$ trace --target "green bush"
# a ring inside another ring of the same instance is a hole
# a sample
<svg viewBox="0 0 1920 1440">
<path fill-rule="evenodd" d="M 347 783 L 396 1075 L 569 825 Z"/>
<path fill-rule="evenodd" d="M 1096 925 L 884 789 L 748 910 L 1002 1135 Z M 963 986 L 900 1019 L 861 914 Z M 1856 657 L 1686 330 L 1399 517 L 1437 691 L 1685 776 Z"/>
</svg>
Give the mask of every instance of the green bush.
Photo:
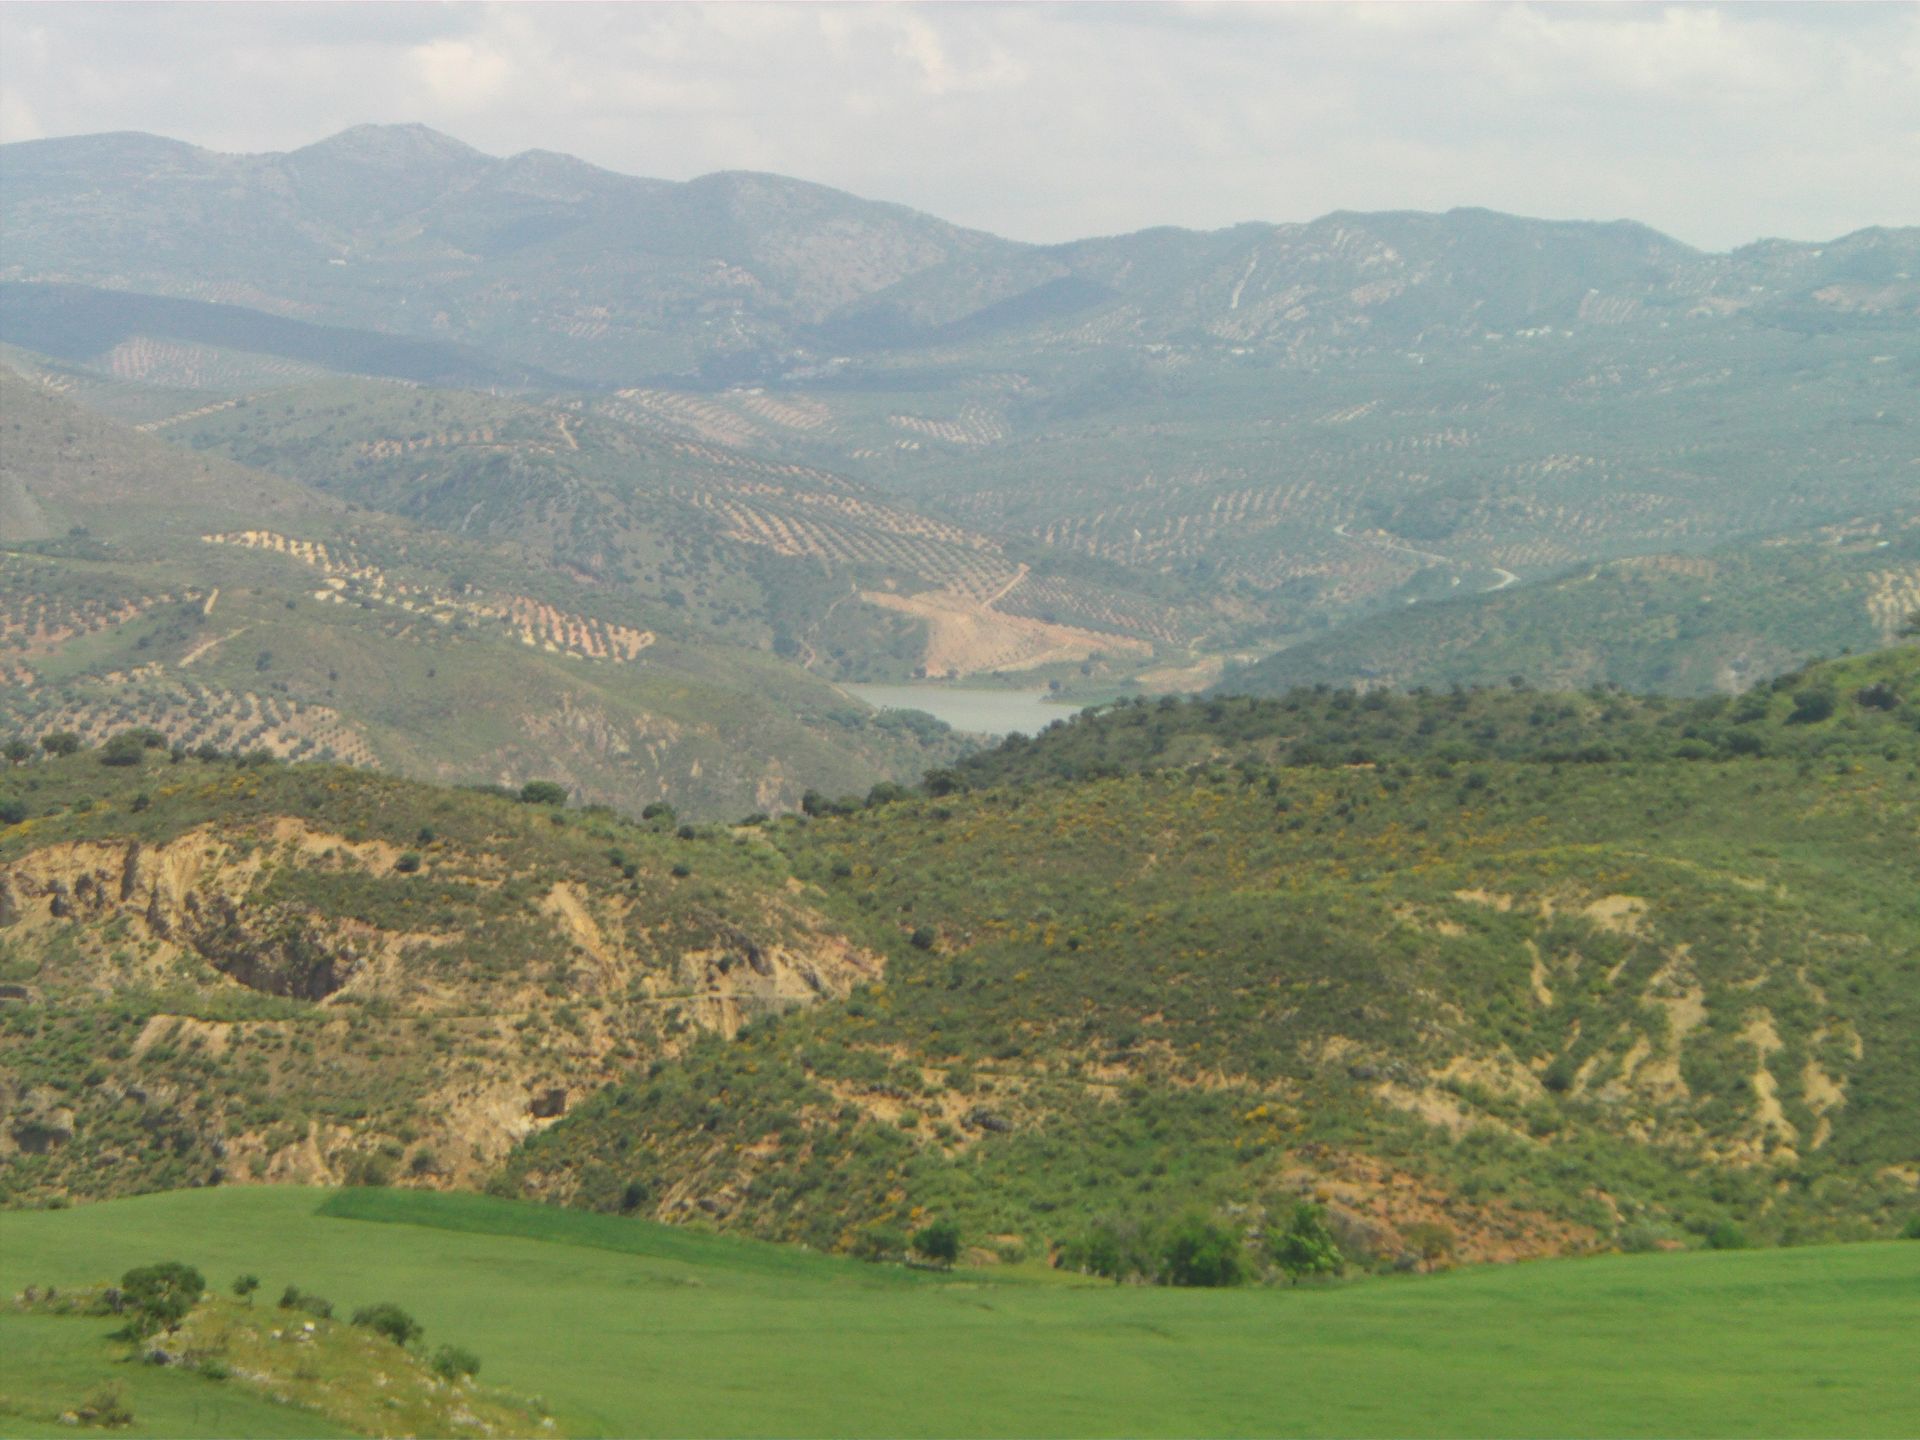
<svg viewBox="0 0 1920 1440">
<path fill-rule="evenodd" d="M 924 1259 L 944 1267 L 950 1267 L 959 1257 L 961 1245 L 961 1234 L 957 1221 L 944 1217 L 925 1226 L 913 1234 L 912 1243 L 913 1250 Z"/>
<path fill-rule="evenodd" d="M 1162 1242 L 1160 1279 L 1167 1284 L 1186 1287 L 1225 1287 L 1241 1283 L 1245 1275 L 1243 1252 L 1239 1239 L 1231 1231 L 1199 1216 L 1187 1216 L 1174 1223 Z"/>
<path fill-rule="evenodd" d="M 477 1376 L 481 1366 L 479 1357 L 466 1348 L 450 1345 L 442 1345 L 436 1349 L 431 1361 L 431 1369 L 442 1379 L 452 1382 L 462 1377 Z"/>
<path fill-rule="evenodd" d="M 1737 1225 L 1730 1221 L 1720 1221 L 1713 1225 L 1707 1232 L 1705 1237 L 1708 1248 L 1716 1250 L 1737 1250 L 1749 1248 L 1749 1240 L 1745 1232 Z"/>
<path fill-rule="evenodd" d="M 355 1310 L 351 1320 L 353 1325 L 371 1329 L 403 1347 L 422 1337 L 423 1329 L 407 1311 L 390 1302 L 382 1302 Z"/>
<path fill-rule="evenodd" d="M 198 1301 L 205 1288 L 204 1278 L 198 1270 L 181 1262 L 172 1261 L 131 1269 L 124 1274 L 119 1285 L 122 1303 L 129 1314 L 128 1329 L 137 1336 L 146 1336 L 175 1327 Z"/>
<path fill-rule="evenodd" d="M 519 802 L 527 804 L 562 806 L 567 803 L 569 792 L 565 786 L 549 781 L 529 781 L 523 785 L 518 793 Z"/>
<path fill-rule="evenodd" d="M 330 1302 L 322 1297 L 305 1293 L 293 1285 L 288 1285 L 277 1303 L 277 1308 L 308 1314 L 318 1319 L 332 1319 L 333 1308 Z"/>
<path fill-rule="evenodd" d="M 1324 1208 L 1303 1200 L 1295 1205 L 1286 1228 L 1271 1239 L 1271 1251 L 1275 1262 L 1294 1284 L 1305 1278 L 1339 1274 L 1345 1266 L 1344 1257 L 1327 1223 Z"/>
</svg>

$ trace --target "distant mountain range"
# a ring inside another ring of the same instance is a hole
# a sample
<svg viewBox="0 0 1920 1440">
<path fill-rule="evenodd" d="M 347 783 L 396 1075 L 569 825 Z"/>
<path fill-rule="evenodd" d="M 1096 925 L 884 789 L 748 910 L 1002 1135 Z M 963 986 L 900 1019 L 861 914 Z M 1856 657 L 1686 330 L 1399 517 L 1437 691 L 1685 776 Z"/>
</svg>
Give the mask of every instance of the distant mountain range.
<svg viewBox="0 0 1920 1440">
<path fill-rule="evenodd" d="M 1639 225 L 1548 222 L 1481 212 L 1350 214 L 1204 233 L 1165 228 L 1049 246 L 1023 245 L 794 179 L 733 171 L 682 183 L 626 177 L 547 151 L 495 159 L 420 126 L 363 126 L 288 154 L 228 156 L 148 135 L 101 135 L 0 146 L 0 335 L 11 367 L 69 400 L 142 428 L 162 447 L 222 456 L 349 505 L 537 569 L 508 587 L 529 595 L 551 580 L 609 621 L 820 680 L 976 679 L 1095 698 L 1205 686 L 1256 661 L 1230 684 L 1480 680 L 1519 672 L 1543 684 L 1738 689 L 1816 653 L 1879 640 L 1920 577 L 1907 537 L 1920 484 L 1920 230 L 1868 229 L 1823 245 L 1771 242 L 1706 255 Z M 63 498 L 17 470 L 0 502 L 0 540 L 45 539 Z M 205 530 L 262 529 L 243 504 Z"/>
<path fill-rule="evenodd" d="M 423 126 L 361 126 L 287 154 L 232 156 L 144 134 L 109 134 L 5 146 L 5 279 L 90 286 L 248 308 L 289 319 L 467 345 L 593 383 L 629 383 L 655 373 L 758 373 L 807 358 L 976 342 L 1014 333 L 1145 346 L 1202 342 L 1313 355 L 1432 345 L 1495 331 L 1737 314 L 1785 328 L 1910 320 L 1920 299 L 1920 234 L 1869 229 L 1822 246 L 1766 242 L 1726 255 L 1704 255 L 1641 225 L 1543 222 L 1478 211 L 1331 215 L 1307 224 L 1250 224 L 1210 233 L 1164 228 L 1052 246 L 1021 245 L 908 210 L 779 176 L 729 171 L 682 183 L 628 177 L 539 149 L 497 160 Z"/>
</svg>

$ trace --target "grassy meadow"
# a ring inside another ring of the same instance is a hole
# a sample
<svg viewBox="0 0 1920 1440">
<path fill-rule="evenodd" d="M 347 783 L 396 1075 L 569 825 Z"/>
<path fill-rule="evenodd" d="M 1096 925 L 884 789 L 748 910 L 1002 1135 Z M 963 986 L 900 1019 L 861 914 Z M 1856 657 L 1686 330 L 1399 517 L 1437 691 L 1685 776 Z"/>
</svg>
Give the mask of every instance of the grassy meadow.
<svg viewBox="0 0 1920 1440">
<path fill-rule="evenodd" d="M 483 1357 L 483 1381 L 542 1398 L 564 1435 L 794 1434 L 1911 1435 L 1920 1425 L 1912 1379 L 1920 1304 L 1920 1243 L 1562 1260 L 1306 1290 L 1188 1291 L 1071 1281 L 1036 1269 L 938 1275 L 836 1260 L 795 1249 L 476 1197 L 403 1192 L 252 1188 L 176 1192 L 65 1210 L 0 1214 L 0 1285 L 83 1284 L 165 1256 L 196 1263 L 219 1288 L 244 1269 L 259 1273 L 264 1297 L 292 1282 L 347 1309 L 391 1298 L 424 1323 L 427 1344 L 462 1343 Z M 37 1395 L 65 1387 L 75 1400 L 107 1378 L 125 1379 L 137 1434 L 321 1434 L 230 1384 L 110 1362 L 104 1322 L 6 1315 L 0 1319 L 0 1434 L 63 1433 L 22 1415 Z"/>
</svg>

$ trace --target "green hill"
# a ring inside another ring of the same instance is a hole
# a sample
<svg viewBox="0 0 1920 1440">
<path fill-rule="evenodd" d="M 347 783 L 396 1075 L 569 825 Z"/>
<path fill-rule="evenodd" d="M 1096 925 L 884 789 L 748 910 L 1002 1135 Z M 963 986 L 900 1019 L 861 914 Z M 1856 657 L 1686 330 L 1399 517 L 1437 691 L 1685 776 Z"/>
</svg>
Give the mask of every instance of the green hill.
<svg viewBox="0 0 1920 1440">
<path fill-rule="evenodd" d="M 1646 555 L 1589 566 L 1560 578 L 1368 617 L 1286 649 L 1222 680 L 1218 690 L 1271 696 L 1297 686 L 1500 684 L 1517 674 L 1540 686 L 1564 690 L 1604 684 L 1687 695 L 1738 691 L 1819 655 L 1889 643 L 1910 613 L 1920 612 L 1920 513 L 1910 512 L 1833 527 L 1813 536 L 1781 536 L 1698 555 Z"/>
<path fill-rule="evenodd" d="M 1714 1255 L 1609 1257 L 1323 1290 L 1196 1291 L 948 1277 L 861 1266 L 606 1217 L 578 1216 L 459 1197 L 250 1189 L 194 1191 L 50 1213 L 0 1213 L 0 1287 L 78 1286 L 169 1255 L 197 1264 L 217 1287 L 242 1270 L 259 1274 L 265 1296 L 290 1283 L 331 1298 L 340 1309 L 398 1300 L 425 1325 L 427 1347 L 451 1338 L 481 1356 L 481 1381 L 543 1397 L 559 1435 L 1453 1434 L 1906 1435 L 1913 1411 L 1898 1335 L 1909 1318 L 1920 1246 L 1888 1244 Z M 324 1417 L 255 1399 L 240 1379 L 216 1383 L 178 1367 L 115 1365 L 104 1322 L 67 1321 L 0 1312 L 8 1353 L 36 1360 L 0 1375 L 10 1434 L 71 1434 L 52 1417 L 110 1379 L 123 1384 L 135 1434 L 326 1434 Z M 338 1377 L 341 1400 L 382 1393 L 367 1374 Z"/>
<path fill-rule="evenodd" d="M 6 1180 L 15 1197 L 142 1190 L 219 1170 L 232 1179 L 363 1173 L 467 1184 L 881 1254 L 930 1214 L 955 1218 L 980 1256 L 1066 1254 L 1103 1226 L 1149 1234 L 1194 1204 L 1260 1225 L 1306 1194 L 1327 1203 L 1349 1252 L 1380 1268 L 1746 1236 L 1769 1242 L 1889 1234 L 1913 1214 L 1914 916 L 1920 648 L 1908 646 L 1811 669 L 1736 702 L 1478 692 L 1408 698 L 1332 694 L 1120 706 L 930 777 L 924 793 L 809 803 L 819 817 L 716 833 L 531 807 L 336 769 L 179 760 L 115 766 L 103 750 L 15 767 L 0 786 L 9 807 L 6 965 L 23 1001 L 0 1010 L 19 1115 Z"/>
<path fill-rule="evenodd" d="M 1435 697 L 1345 715 L 1371 758 L 1304 756 L 1287 702 L 1120 708 L 993 753 L 916 798 L 779 831 L 782 848 L 845 924 L 891 954 L 885 981 L 841 1006 L 786 1018 L 599 1096 L 516 1154 L 507 1173 L 525 1191 L 605 1207 L 635 1193 L 665 1216 L 705 1214 L 756 1232 L 856 1248 L 866 1228 L 952 1212 L 971 1233 L 1066 1241 L 1107 1220 L 1147 1225 L 1194 1201 L 1270 1214 L 1299 1192 L 1331 1197 L 1354 1246 L 1391 1264 L 1438 1224 L 1456 1253 L 1482 1259 L 1738 1225 L 1771 1237 L 1873 1232 L 1913 1206 L 1905 1158 L 1917 1137 L 1899 1094 L 1911 1067 L 1915 807 L 1914 649 L 1809 672 L 1736 727 L 1760 741 L 1719 747 L 1680 705 L 1594 701 L 1583 722 L 1538 696 Z M 1309 734 L 1334 730 L 1337 697 L 1302 696 Z"/>
</svg>

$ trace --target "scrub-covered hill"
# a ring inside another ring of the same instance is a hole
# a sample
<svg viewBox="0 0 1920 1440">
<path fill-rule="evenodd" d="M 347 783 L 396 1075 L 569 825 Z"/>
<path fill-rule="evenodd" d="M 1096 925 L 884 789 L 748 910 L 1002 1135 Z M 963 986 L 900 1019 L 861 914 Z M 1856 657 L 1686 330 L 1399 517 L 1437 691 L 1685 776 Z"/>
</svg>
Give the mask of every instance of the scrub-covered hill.
<svg viewBox="0 0 1920 1440">
<path fill-rule="evenodd" d="M 557 806 L 550 786 L 525 800 L 421 785 L 342 767 L 177 759 L 133 742 L 9 768 L 0 791 L 0 1185 L 13 1203 L 226 1182 L 388 1180 L 444 1185 L 481 1181 L 514 1144 L 608 1081 L 683 1047 L 702 1028 L 728 1033 L 761 1011 L 838 995 L 879 972 L 879 962 L 785 884 L 786 865 L 765 848 L 681 826 L 668 811 L 643 824 Z"/>
<path fill-rule="evenodd" d="M 1255 1216 L 1306 1192 L 1331 1203 L 1353 1247 L 1391 1260 L 1436 1249 L 1472 1259 L 1684 1238 L 1732 1225 L 1771 1238 L 1883 1232 L 1915 1208 L 1916 966 L 1920 966 L 1920 651 L 1910 647 L 1806 672 L 1734 727 L 1760 742 L 1724 744 L 1666 702 L 1594 701 L 1576 740 L 1554 739 L 1557 699 L 1516 695 L 1407 698 L 1376 710 L 1330 696 L 1129 708 L 1077 721 L 930 782 L 932 792 L 780 829 L 779 842 L 822 905 L 892 955 L 885 977 L 840 1004 L 770 1022 L 600 1095 L 515 1154 L 507 1175 L 527 1193 L 694 1218 L 832 1246 L 875 1246 L 929 1214 L 954 1216 L 981 1244 L 1061 1244 L 1100 1229 L 1146 1228 L 1193 1204 Z M 1342 723 L 1366 756 L 1298 756 L 1298 730 L 1331 745 Z M 1126 748 L 1161 724 L 1167 745 Z"/>
<path fill-rule="evenodd" d="M 1347 1252 L 1386 1266 L 1670 1244 L 1892 1234 L 1920 1208 L 1914 1092 L 1920 1031 L 1920 648 L 1909 646 L 1812 668 L 1735 704 L 1493 692 L 1122 706 L 865 801 L 813 798 L 812 815 L 717 831 L 408 784 L 339 768 L 124 757 L 136 742 L 18 765 L 1 780 L 8 1145 L 1 1171 L 15 1200 L 302 1175 L 475 1186 L 884 1256 L 932 1218 L 953 1220 L 974 1257 L 1127 1255 L 1195 1208 L 1258 1232 L 1304 1195 L 1325 1203 Z"/>
</svg>

